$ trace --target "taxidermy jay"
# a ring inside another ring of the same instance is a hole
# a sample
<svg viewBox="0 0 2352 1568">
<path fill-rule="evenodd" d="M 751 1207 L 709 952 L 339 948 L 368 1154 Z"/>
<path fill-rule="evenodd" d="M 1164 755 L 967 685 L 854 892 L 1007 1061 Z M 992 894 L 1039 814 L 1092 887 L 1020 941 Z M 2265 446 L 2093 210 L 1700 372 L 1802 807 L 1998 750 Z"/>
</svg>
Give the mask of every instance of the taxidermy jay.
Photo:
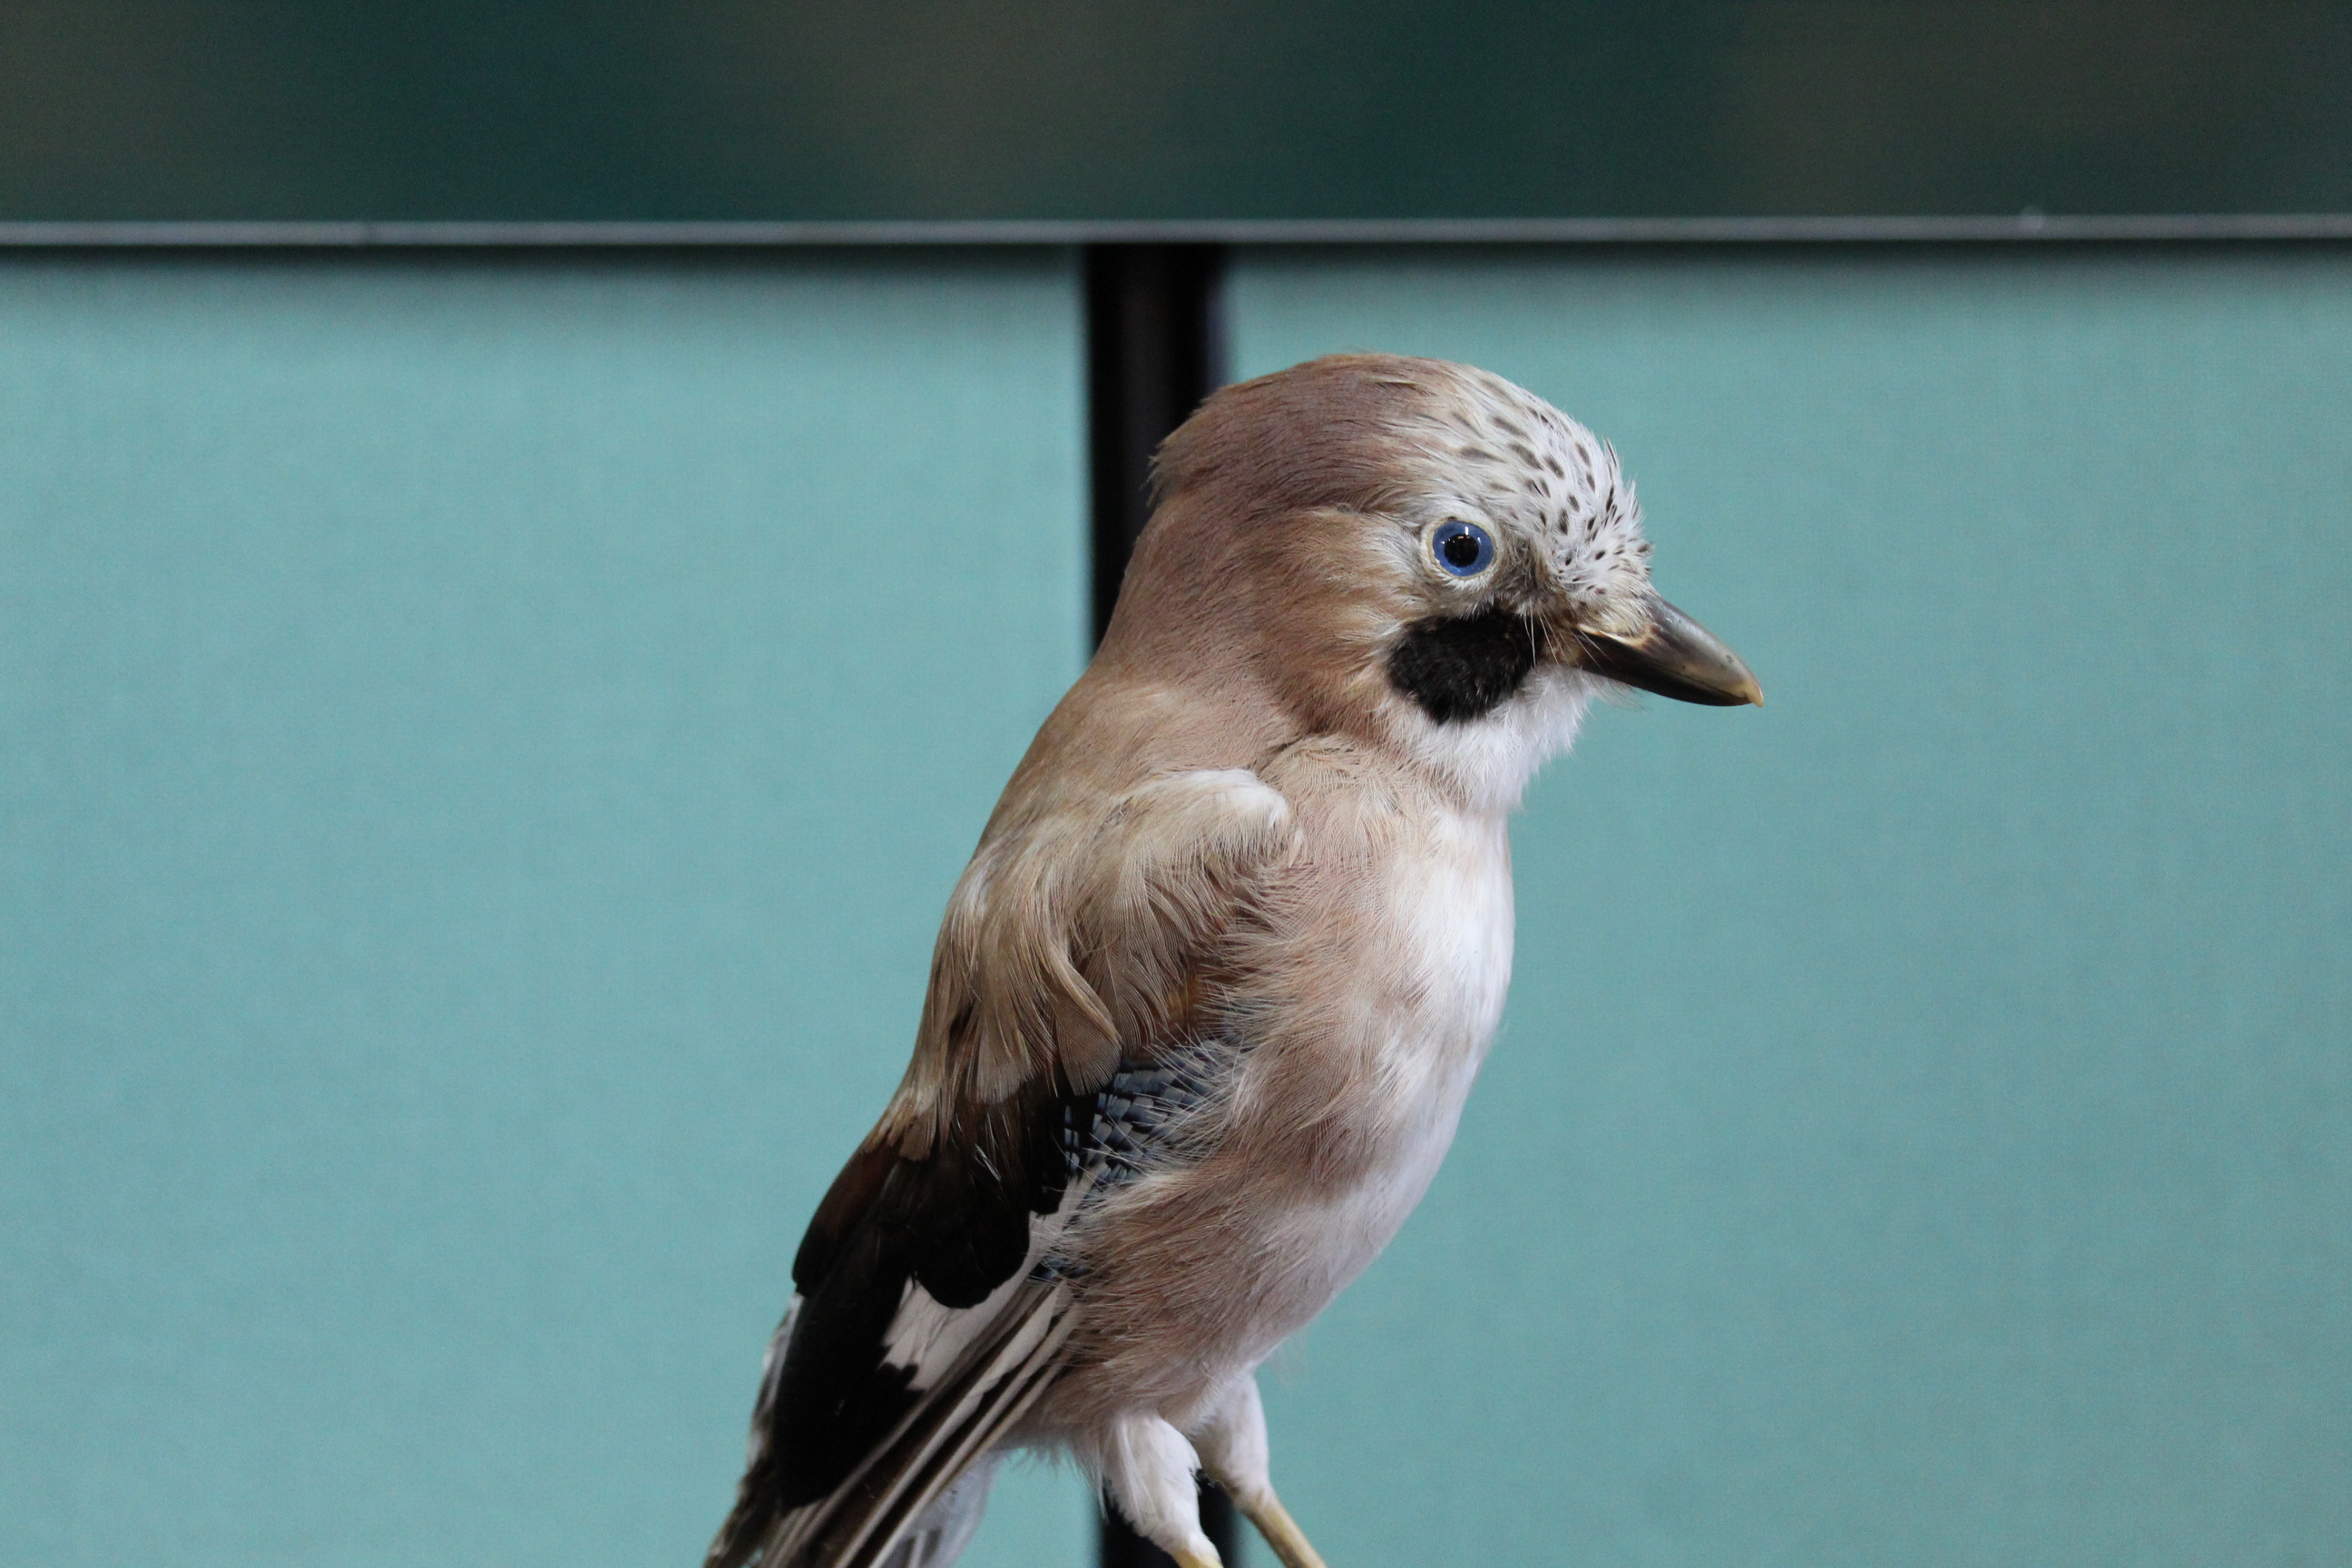
<svg viewBox="0 0 2352 1568">
<path fill-rule="evenodd" d="M 1023 1447 L 1074 1457 L 1139 1531 L 1189 1568 L 1219 1562 L 1197 1519 L 1196 1470 L 1221 1483 L 1288 1568 L 1322 1564 L 1273 1489 L 1255 1369 L 1381 1251 L 1432 1181 L 1502 1009 L 1512 956 L 1513 898 L 1506 822 L 1536 769 L 1571 742 L 1590 700 L 1622 685 L 1717 706 L 1761 702 L 1756 679 L 1731 651 L 1654 591 L 1638 505 L 1612 449 L 1544 402 L 1491 374 L 1437 361 L 1357 354 L 1318 360 L 1217 392 L 1161 447 L 1156 500 L 1100 649 L 1019 763 L 946 908 L 911 1062 L 897 1092 L 821 1203 L 793 1264 L 796 1295 L 767 1353 L 739 1497 L 705 1568 L 944 1568 L 975 1529 L 998 1457 Z"/>
</svg>

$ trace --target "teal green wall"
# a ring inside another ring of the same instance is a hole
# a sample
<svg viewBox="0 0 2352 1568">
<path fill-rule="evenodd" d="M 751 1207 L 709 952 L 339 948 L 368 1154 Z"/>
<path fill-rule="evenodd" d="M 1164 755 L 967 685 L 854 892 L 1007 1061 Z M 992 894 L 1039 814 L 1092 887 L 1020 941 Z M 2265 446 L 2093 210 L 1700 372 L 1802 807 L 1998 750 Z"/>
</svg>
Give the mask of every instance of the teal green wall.
<svg viewBox="0 0 2352 1568">
<path fill-rule="evenodd" d="M 729 1500 L 759 1360 L 803 1219 L 902 1067 L 938 910 L 1004 774 L 1080 662 L 1085 623 L 1078 329 L 1070 258 L 1058 253 L 708 263 L 9 260 L 0 270 L 0 1561 L 12 1564 L 676 1564 L 694 1562 Z M 1076 1561 L 1084 1522 L 1074 1487 L 1030 1483 L 992 1525 L 992 1562 Z"/>
<path fill-rule="evenodd" d="M 1334 1563 L 2308 1564 L 2352 1563 L 2352 258 L 2342 251 L 1274 255 L 1247 258 L 1234 282 L 1238 370 L 1253 374 L 1345 346 L 1472 360 L 1528 384 L 1612 438 L 1641 487 L 1664 589 L 1750 659 L 1771 705 L 1735 713 L 1656 702 L 1597 714 L 1579 752 L 1540 783 L 1515 835 L 1521 910 L 1517 979 L 1506 1026 L 1444 1174 L 1401 1240 L 1269 1380 L 1277 1482 Z"/>
<path fill-rule="evenodd" d="M 726 1500 L 756 1362 L 803 1219 L 903 1061 L 937 911 L 1004 773 L 1082 656 L 1082 471 L 1076 270 L 1059 253 L 707 259 L 14 258 L 0 284 L 0 1564 L 688 1563 Z M 2352 257 L 2340 250 L 1251 253 L 1233 279 L 1239 369 L 1359 345 L 1466 357 L 1528 384 L 1612 437 L 1643 488 L 1665 589 L 1751 658 L 1770 708 L 1604 710 L 1519 823 L 1519 976 L 1505 1032 L 1438 1186 L 1393 1250 L 1268 1376 L 1278 1479 L 1335 1563 L 2317 1564 L 2352 1560 L 2352 1087 L 2344 670 L 2352 667 Z M 1074 1568 L 1087 1555 L 1087 1500 L 1069 1478 L 1026 1471 L 1004 1489 L 970 1568 Z"/>
</svg>

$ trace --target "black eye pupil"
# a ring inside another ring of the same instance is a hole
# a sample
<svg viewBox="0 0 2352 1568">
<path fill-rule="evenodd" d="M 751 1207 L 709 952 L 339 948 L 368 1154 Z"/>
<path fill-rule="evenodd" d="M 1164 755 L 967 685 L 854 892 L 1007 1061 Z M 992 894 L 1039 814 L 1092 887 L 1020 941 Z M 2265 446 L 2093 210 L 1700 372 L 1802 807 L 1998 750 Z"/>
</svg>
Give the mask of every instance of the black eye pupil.
<svg viewBox="0 0 2352 1568">
<path fill-rule="evenodd" d="M 1476 537 L 1465 531 L 1446 539 L 1441 547 L 1444 559 L 1455 568 L 1468 568 L 1476 563 L 1481 552 L 1480 543 Z"/>
</svg>

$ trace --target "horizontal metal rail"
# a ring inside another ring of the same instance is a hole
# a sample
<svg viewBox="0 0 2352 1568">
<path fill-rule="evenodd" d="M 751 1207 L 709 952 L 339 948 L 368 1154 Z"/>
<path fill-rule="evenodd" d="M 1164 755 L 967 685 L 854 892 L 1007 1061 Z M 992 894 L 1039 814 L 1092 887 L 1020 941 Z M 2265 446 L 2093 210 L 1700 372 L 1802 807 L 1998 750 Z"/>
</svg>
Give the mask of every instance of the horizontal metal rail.
<svg viewBox="0 0 2352 1568">
<path fill-rule="evenodd" d="M 1414 244 L 1638 244 L 2274 240 L 2352 238 L 2352 213 L 2128 215 L 2048 214 L 2030 210 L 2012 215 L 1943 216 L 1352 219 L 545 222 L 538 221 L 0 221 L 0 247 L 548 247 L 966 246 L 1111 244 L 1352 245 Z"/>
</svg>

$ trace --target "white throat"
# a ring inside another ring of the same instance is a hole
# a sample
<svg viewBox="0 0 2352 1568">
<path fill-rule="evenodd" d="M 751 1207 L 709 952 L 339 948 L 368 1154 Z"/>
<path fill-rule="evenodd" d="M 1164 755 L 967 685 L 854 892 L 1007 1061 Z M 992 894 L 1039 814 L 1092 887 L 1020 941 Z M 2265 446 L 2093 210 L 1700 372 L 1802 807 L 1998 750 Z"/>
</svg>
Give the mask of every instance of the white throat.
<svg viewBox="0 0 2352 1568">
<path fill-rule="evenodd" d="M 1409 751 L 1460 793 L 1470 810 L 1498 816 L 1516 812 L 1534 774 L 1548 762 L 1570 749 L 1600 684 L 1584 672 L 1545 664 L 1530 673 L 1520 690 L 1483 716 L 1447 723 L 1435 722 L 1415 710 L 1400 717 Z"/>
</svg>

